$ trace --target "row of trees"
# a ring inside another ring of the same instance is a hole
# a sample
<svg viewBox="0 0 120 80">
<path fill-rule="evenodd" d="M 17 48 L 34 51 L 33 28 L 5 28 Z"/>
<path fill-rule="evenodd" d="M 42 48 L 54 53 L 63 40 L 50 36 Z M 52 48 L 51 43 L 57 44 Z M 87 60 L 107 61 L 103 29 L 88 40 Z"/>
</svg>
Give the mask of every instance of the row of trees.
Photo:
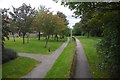
<svg viewBox="0 0 120 80">
<path fill-rule="evenodd" d="M 103 2 L 105 3 L 97 2 L 86 2 L 88 3 L 80 2 L 72 2 L 66 3 L 68 2 L 64 2 L 61 4 L 68 6 L 72 10 L 74 10 L 75 16 L 76 17 L 80 17 L 81 19 L 81 20 L 78 24 L 77 22 L 74 29 L 78 29 L 82 32 L 84 32 L 88 34 L 88 38 L 90 34 L 96 36 L 104 36 L 98 45 L 97 50 L 99 57 L 97 58 L 101 59 L 100 61 L 99 68 L 104 70 L 105 69 L 109 71 L 111 77 L 119 77 L 120 75 L 120 53 L 119 55 L 120 49 L 120 21 L 119 23 L 120 17 L 120 2 Z"/>
<path fill-rule="evenodd" d="M 9 11 L 9 9 L 1 9 L 1 13 L 0 13 L 2 16 L 3 24 L 2 22 L 3 30 L 3 34 L 2 36 L 4 41 L 4 37 L 7 37 L 8 39 L 8 33 L 11 32 L 13 36 L 15 42 L 14 33 L 18 33 L 20 37 L 22 34 L 23 40 L 23 45 L 25 42 L 25 35 L 26 37 L 27 33 L 29 33 L 37 31 L 39 34 L 38 40 L 39 39 L 40 41 L 40 33 L 43 33 L 46 37 L 46 42 L 45 47 L 47 47 L 47 44 L 50 37 L 50 35 L 55 35 L 55 40 L 56 38 L 58 42 L 58 36 L 56 35 L 61 35 L 63 38 L 65 34 L 69 34 L 65 32 L 65 30 L 69 30 L 68 25 L 67 27 L 68 23 L 68 22 L 65 15 L 61 12 L 57 12 L 57 14 L 52 14 L 54 13 L 50 12 L 48 8 L 45 8 L 45 6 L 41 6 L 37 9 L 39 10 L 35 10 L 35 8 L 32 8 L 31 5 L 27 5 L 24 3 L 23 2 L 22 6 L 21 6 L 17 8 L 13 7 L 13 11 Z"/>
</svg>

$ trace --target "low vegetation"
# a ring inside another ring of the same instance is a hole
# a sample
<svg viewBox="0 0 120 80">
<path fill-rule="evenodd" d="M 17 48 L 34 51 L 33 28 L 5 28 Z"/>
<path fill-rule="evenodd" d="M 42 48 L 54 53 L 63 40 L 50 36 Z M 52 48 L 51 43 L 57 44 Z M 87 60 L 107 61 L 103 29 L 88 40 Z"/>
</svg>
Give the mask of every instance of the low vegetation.
<svg viewBox="0 0 120 80">
<path fill-rule="evenodd" d="M 80 37 L 76 37 L 79 39 L 83 46 L 88 60 L 90 65 L 90 69 L 92 74 L 94 78 L 102 78 L 109 77 L 109 75 L 107 71 L 105 70 L 101 70 L 99 69 L 98 64 L 100 60 L 97 56 L 98 56 L 96 49 L 97 45 L 97 43 L 102 39 L 93 37 L 87 38 L 88 37 L 78 36 Z"/>
<path fill-rule="evenodd" d="M 4 48 L 2 51 L 3 55 L 2 53 L 2 64 L 14 59 L 17 57 L 17 52 L 13 51 L 14 50 Z"/>
<path fill-rule="evenodd" d="M 71 42 L 70 42 L 61 54 L 56 61 L 50 70 L 47 74 L 45 78 L 69 78 L 70 76 L 70 71 L 72 63 L 74 53 L 75 49 L 75 42 L 73 41 Z"/>
<path fill-rule="evenodd" d="M 47 48 L 44 48 L 45 41 L 45 37 L 41 37 L 41 39 L 39 42 L 37 38 L 29 38 L 29 43 L 24 44 L 20 44 L 22 43 L 22 38 L 16 38 L 16 42 L 15 43 L 12 39 L 8 40 L 5 41 L 5 47 L 13 49 L 18 52 L 28 53 L 39 54 L 49 54 L 53 51 L 54 51 L 61 46 L 64 41 L 66 41 L 66 38 L 62 39 L 59 39 L 59 41 L 55 41 L 54 38 L 50 38 L 49 43 L 48 41 L 48 46 Z M 48 48 L 49 46 L 50 48 L 50 52 L 49 52 Z"/>
<path fill-rule="evenodd" d="M 17 57 L 16 59 L 6 63 L 2 65 L 2 77 L 5 78 L 18 78 L 25 75 L 29 72 L 37 65 L 38 61 L 35 60 L 30 58 L 24 57 Z"/>
</svg>

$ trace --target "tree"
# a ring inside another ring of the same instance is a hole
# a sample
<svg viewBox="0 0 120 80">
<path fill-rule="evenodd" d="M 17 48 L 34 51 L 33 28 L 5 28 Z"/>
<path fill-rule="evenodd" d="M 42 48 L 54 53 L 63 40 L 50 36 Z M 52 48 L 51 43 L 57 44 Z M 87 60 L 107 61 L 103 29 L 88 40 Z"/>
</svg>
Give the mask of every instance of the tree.
<svg viewBox="0 0 120 80">
<path fill-rule="evenodd" d="M 79 21 L 78 23 L 76 23 L 73 27 L 73 34 L 77 36 L 80 35 L 81 35 L 81 26 Z"/>
<path fill-rule="evenodd" d="M 46 49 L 50 36 L 50 35 L 54 34 L 58 34 L 58 33 L 62 31 L 60 30 L 63 30 L 65 22 L 64 24 L 64 20 L 56 15 L 53 15 L 52 12 L 49 12 L 47 11 L 43 13 L 38 13 L 37 17 L 36 17 L 34 22 L 36 22 L 33 24 L 37 24 L 39 27 L 36 29 L 40 29 L 46 36 L 46 42 L 45 47 Z"/>
<path fill-rule="evenodd" d="M 65 28 L 67 31 L 68 26 L 67 26 L 69 23 L 67 19 L 65 18 L 67 18 L 66 15 L 59 11 L 57 12 L 57 16 L 58 16 L 64 20 L 64 25 L 66 26 L 62 29 L 61 30 L 60 32 L 61 38 L 64 38 L 64 34 L 66 33 Z M 58 37 L 56 33 L 55 35 L 55 39 L 56 37 L 58 42 Z"/>
<path fill-rule="evenodd" d="M 9 24 L 10 22 L 9 27 L 10 31 L 13 36 L 13 40 L 15 43 L 15 38 L 14 34 L 18 32 L 18 29 L 16 21 L 15 21 L 11 19 L 10 18 Z"/>
<path fill-rule="evenodd" d="M 8 27 L 9 23 L 8 10 L 10 9 L 3 8 L 5 9 L 1 9 L 0 12 L 1 17 L 2 15 L 2 49 L 4 49 L 4 45 L 5 37 L 8 39 L 9 39 L 8 34 L 9 36 L 9 25 Z"/>
<path fill-rule="evenodd" d="M 31 26 L 32 21 L 34 16 L 35 10 L 33 9 L 32 8 L 29 4 L 29 6 L 24 3 L 23 2 L 22 6 L 18 7 L 20 8 L 14 8 L 13 6 L 13 12 L 10 12 L 10 14 L 15 21 L 16 21 L 18 25 L 17 25 L 19 29 L 19 30 L 22 34 L 23 38 L 23 45 L 25 43 L 24 39 L 27 32 L 29 32 L 29 30 Z"/>
<path fill-rule="evenodd" d="M 59 11 L 57 12 L 57 16 L 58 16 L 64 20 L 66 27 L 69 23 L 67 19 L 66 20 L 66 15 Z"/>
<path fill-rule="evenodd" d="M 40 40 L 40 35 L 42 34 L 40 34 L 42 30 L 42 27 L 39 25 L 41 24 L 39 20 L 40 20 L 41 15 L 48 12 L 50 10 L 44 6 L 40 5 L 40 7 L 39 7 L 37 12 L 36 10 L 36 16 L 34 17 L 33 24 L 33 29 L 38 32 L 38 40 Z"/>
<path fill-rule="evenodd" d="M 46 40 L 45 49 L 47 47 L 48 41 L 50 37 L 51 34 L 53 34 L 55 27 L 55 25 L 53 24 L 55 24 L 52 18 L 53 18 L 53 17 L 52 13 L 43 13 L 45 14 L 41 15 L 40 21 L 41 23 L 42 28 L 43 26 L 43 31 L 46 36 Z"/>
</svg>

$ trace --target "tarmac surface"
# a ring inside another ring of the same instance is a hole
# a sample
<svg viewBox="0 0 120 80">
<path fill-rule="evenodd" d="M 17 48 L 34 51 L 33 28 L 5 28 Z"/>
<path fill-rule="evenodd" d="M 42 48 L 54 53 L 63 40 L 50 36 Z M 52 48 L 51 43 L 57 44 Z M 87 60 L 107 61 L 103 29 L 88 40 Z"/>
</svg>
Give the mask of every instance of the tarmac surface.
<svg viewBox="0 0 120 80">
<path fill-rule="evenodd" d="M 75 75 L 74 78 L 92 78 L 92 76 L 90 72 L 89 65 L 85 54 L 82 46 L 80 42 L 77 38 L 75 38 L 76 42 L 76 51 L 77 49 L 76 54 L 77 58 L 76 65 Z"/>
</svg>

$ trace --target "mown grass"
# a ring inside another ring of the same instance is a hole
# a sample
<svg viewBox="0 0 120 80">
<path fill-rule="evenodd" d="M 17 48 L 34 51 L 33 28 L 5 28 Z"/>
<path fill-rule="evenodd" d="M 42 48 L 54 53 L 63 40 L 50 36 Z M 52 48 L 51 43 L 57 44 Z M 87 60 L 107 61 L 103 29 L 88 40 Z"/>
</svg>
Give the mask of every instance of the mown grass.
<svg viewBox="0 0 120 80">
<path fill-rule="evenodd" d="M 50 70 L 45 77 L 46 78 L 69 78 L 71 65 L 72 63 L 74 53 L 75 49 L 75 42 L 73 41 L 71 42 L 70 42 L 61 54 L 55 62 L 51 69 Z"/>
<path fill-rule="evenodd" d="M 17 58 L 13 60 L 2 65 L 2 78 L 18 78 L 27 74 L 28 73 L 37 65 L 38 61 L 35 60 L 30 58 L 24 57 L 17 57 Z"/>
<path fill-rule="evenodd" d="M 45 43 L 45 39 L 43 36 L 39 42 L 37 38 L 29 38 L 29 43 L 25 42 L 25 44 L 22 44 L 22 38 L 16 38 L 16 39 L 15 43 L 10 37 L 10 40 L 6 40 L 5 43 L 5 47 L 8 48 L 14 49 L 15 51 L 20 52 L 26 53 L 41 54 L 49 54 L 53 51 L 54 51 L 62 45 L 62 43 L 66 41 L 66 37 L 65 39 L 59 39 L 59 41 L 58 42 L 54 40 L 52 39 L 54 38 L 50 38 L 49 43 L 48 41 L 48 46 L 50 46 L 51 52 L 48 51 L 48 47 L 46 48 L 44 48 Z M 27 39 L 24 40 L 27 41 Z"/>
<path fill-rule="evenodd" d="M 100 68 L 96 68 L 98 67 L 96 66 L 100 60 L 97 56 L 98 55 L 96 50 L 97 44 L 97 42 L 98 44 L 101 39 L 101 38 L 92 37 L 88 38 L 84 36 L 81 36 L 77 37 L 80 41 L 82 44 L 86 54 L 88 61 L 90 65 L 90 69 L 92 74 L 94 78 L 100 78 L 109 77 L 109 75 L 107 71 L 105 69 L 104 71 L 99 69 Z"/>
</svg>

